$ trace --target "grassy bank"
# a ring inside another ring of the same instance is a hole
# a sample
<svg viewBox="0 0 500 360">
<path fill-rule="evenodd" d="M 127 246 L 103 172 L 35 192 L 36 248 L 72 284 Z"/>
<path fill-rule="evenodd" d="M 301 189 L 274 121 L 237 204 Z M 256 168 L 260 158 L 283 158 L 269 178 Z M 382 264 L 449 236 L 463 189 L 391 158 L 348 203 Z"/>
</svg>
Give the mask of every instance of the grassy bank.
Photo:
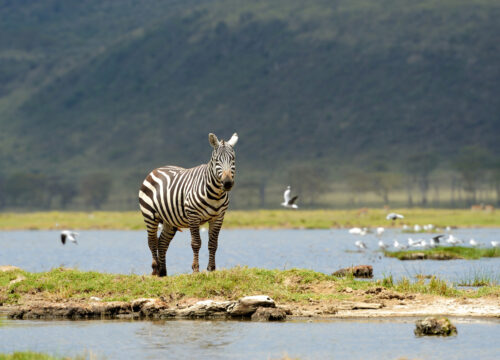
<svg viewBox="0 0 500 360">
<path fill-rule="evenodd" d="M 292 228 L 325 229 L 335 227 L 365 226 L 369 227 L 380 226 L 388 227 L 394 225 L 434 224 L 439 227 L 453 226 L 464 227 L 500 227 L 500 212 L 473 212 L 469 210 L 441 209 L 401 209 L 395 210 L 405 215 L 405 219 L 394 224 L 384 218 L 388 211 L 381 209 L 368 209 L 363 211 L 357 210 L 303 210 L 299 211 L 283 210 L 229 211 L 226 215 L 223 228 Z M 45 212 L 23 213 L 0 213 L 0 230 L 31 229 L 58 229 L 62 228 L 83 229 L 114 229 L 133 230 L 144 229 L 144 223 L 138 210 L 133 212 Z"/>
<path fill-rule="evenodd" d="M 384 252 L 385 256 L 398 258 L 400 260 L 413 260 L 419 258 L 423 255 L 425 259 L 443 260 L 454 259 L 478 259 L 484 257 L 500 257 L 500 248 L 476 248 L 456 246 L 452 247 L 437 247 L 432 249 L 420 250 L 412 250 L 392 252 L 388 251 Z"/>
<path fill-rule="evenodd" d="M 111 274 L 73 270 L 58 268 L 48 272 L 32 273 L 17 270 L 0 273 L 0 303 L 12 304 L 21 303 L 34 297 L 38 300 L 60 301 L 65 300 L 84 301 L 95 295 L 105 301 L 121 300 L 126 301 L 144 297 L 161 298 L 173 302 L 189 298 L 203 298 L 235 300 L 243 296 L 261 294 L 267 294 L 280 303 L 306 303 L 312 299 L 319 301 L 323 300 L 350 299 L 360 295 L 356 290 L 366 291 L 368 295 L 370 289 L 380 287 L 399 292 L 453 296 L 477 297 L 494 294 L 500 295 L 500 286 L 489 286 L 474 290 L 459 290 L 444 281 L 437 279 L 411 281 L 407 279 L 396 281 L 391 277 L 375 281 L 360 281 L 351 277 L 339 278 L 305 269 L 269 270 L 254 268 L 239 267 L 210 273 L 186 274 L 162 278 L 148 276 Z"/>
<path fill-rule="evenodd" d="M 42 353 L 31 352 L 29 351 L 22 352 L 16 352 L 8 354 L 0 354 L 0 360 L 58 360 L 85 359 L 85 357 L 78 357 L 74 358 L 54 356 Z"/>
</svg>

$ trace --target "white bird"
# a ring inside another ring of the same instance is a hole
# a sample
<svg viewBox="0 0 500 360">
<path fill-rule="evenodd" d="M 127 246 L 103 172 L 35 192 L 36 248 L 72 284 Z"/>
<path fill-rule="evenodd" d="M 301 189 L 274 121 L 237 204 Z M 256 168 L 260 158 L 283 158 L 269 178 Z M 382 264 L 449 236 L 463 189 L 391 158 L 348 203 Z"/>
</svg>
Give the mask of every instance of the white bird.
<svg viewBox="0 0 500 360">
<path fill-rule="evenodd" d="M 404 217 L 403 215 L 395 213 L 389 213 L 386 217 L 387 220 L 392 220 L 403 219 Z"/>
<path fill-rule="evenodd" d="M 376 235 L 379 237 L 383 234 L 385 230 L 384 227 L 378 227 L 376 230 Z"/>
<path fill-rule="evenodd" d="M 408 248 L 406 247 L 408 246 L 399 243 L 397 240 L 394 240 L 393 246 L 398 249 L 399 249 L 399 248 L 403 250 Z"/>
<path fill-rule="evenodd" d="M 451 227 L 449 226 L 448 226 L 444 229 L 448 232 L 451 231 Z"/>
<path fill-rule="evenodd" d="M 378 243 L 379 248 L 383 250 L 387 249 L 389 246 L 390 245 L 386 244 L 381 240 L 379 240 Z"/>
<path fill-rule="evenodd" d="M 490 242 L 493 247 L 500 247 L 500 241 L 492 241 Z"/>
<path fill-rule="evenodd" d="M 450 234 L 448 238 L 447 237 L 446 242 L 452 245 L 456 245 L 462 242 L 457 238 L 451 234 Z"/>
<path fill-rule="evenodd" d="M 355 246 L 359 248 L 361 250 L 363 250 L 367 248 L 366 244 L 363 242 L 359 240 L 355 242 Z"/>
<path fill-rule="evenodd" d="M 348 233 L 355 235 L 359 235 L 362 231 L 362 229 L 358 227 L 356 227 L 349 229 Z"/>
<path fill-rule="evenodd" d="M 427 244 L 426 240 L 422 239 L 421 239 L 413 246 L 417 247 L 421 247 L 423 248 L 427 247 L 428 244 Z"/>
<path fill-rule="evenodd" d="M 74 232 L 67 230 L 63 230 L 60 235 L 62 244 L 64 245 L 66 242 L 66 240 L 68 240 L 76 244 L 77 244 L 77 242 L 76 237 L 79 236 L 79 233 Z"/>
<path fill-rule="evenodd" d="M 288 186 L 284 193 L 284 202 L 280 205 L 286 208 L 290 208 L 297 209 L 298 207 L 294 202 L 297 200 L 298 196 L 299 195 L 297 195 L 292 198 L 291 195 L 291 188 L 292 187 Z"/>
<path fill-rule="evenodd" d="M 479 245 L 477 241 L 475 239 L 471 238 L 469 241 L 469 244 L 473 247 L 477 247 Z"/>
<path fill-rule="evenodd" d="M 414 232 L 420 232 L 422 229 L 420 225 L 416 224 L 414 226 Z"/>
<path fill-rule="evenodd" d="M 410 229 L 408 225 L 404 224 L 402 228 L 403 231 L 408 231 Z"/>
</svg>

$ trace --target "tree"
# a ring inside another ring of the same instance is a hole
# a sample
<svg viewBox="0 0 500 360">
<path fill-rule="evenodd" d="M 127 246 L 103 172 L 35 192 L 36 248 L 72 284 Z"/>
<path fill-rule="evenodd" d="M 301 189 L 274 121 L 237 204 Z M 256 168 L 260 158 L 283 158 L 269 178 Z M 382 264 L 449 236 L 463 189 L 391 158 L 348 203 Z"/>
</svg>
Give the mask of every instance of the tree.
<svg viewBox="0 0 500 360">
<path fill-rule="evenodd" d="M 353 170 L 346 173 L 347 183 L 348 187 L 353 195 L 352 199 L 352 203 L 354 206 L 359 199 L 358 196 L 364 194 L 368 192 L 372 189 L 371 184 L 370 176 L 364 172 L 357 170 Z"/>
<path fill-rule="evenodd" d="M 80 188 L 80 192 L 87 206 L 91 207 L 95 209 L 101 209 L 102 205 L 108 200 L 110 192 L 112 185 L 112 180 L 110 176 L 106 174 L 102 173 L 96 173 L 85 176 L 82 180 Z"/>
<path fill-rule="evenodd" d="M 428 152 L 414 155 L 408 158 L 406 164 L 406 168 L 409 174 L 414 177 L 415 181 L 416 182 L 421 193 L 421 205 L 424 206 L 428 205 L 427 195 L 430 185 L 429 177 L 432 171 L 437 167 L 438 163 L 438 158 L 432 153 Z"/>
<path fill-rule="evenodd" d="M 42 208 L 46 203 L 48 195 L 47 190 L 47 179 L 45 175 L 33 173 L 16 173 L 9 176 L 6 180 L 4 186 L 6 200 L 7 204 L 25 208 L 27 207 Z"/>
<path fill-rule="evenodd" d="M 468 195 L 467 202 L 469 206 L 475 203 L 477 198 L 476 196 L 478 185 L 488 166 L 489 159 L 489 155 L 487 151 L 479 147 L 471 146 L 467 146 L 462 148 L 453 163 L 453 166 L 460 175 L 464 190 Z"/>
</svg>

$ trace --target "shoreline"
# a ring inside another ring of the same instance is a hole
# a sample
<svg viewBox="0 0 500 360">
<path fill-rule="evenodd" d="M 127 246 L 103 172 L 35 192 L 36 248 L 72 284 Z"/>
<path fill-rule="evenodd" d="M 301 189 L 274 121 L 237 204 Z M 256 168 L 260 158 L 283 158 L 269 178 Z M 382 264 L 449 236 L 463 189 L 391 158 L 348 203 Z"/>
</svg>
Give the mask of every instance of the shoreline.
<svg viewBox="0 0 500 360">
<path fill-rule="evenodd" d="M 185 303 L 173 305 L 156 298 L 140 298 L 129 302 L 100 302 L 96 301 L 82 302 L 64 302 L 34 301 L 21 304 L 0 306 L 0 315 L 13 319 L 32 320 L 36 319 L 45 320 L 96 320 L 100 319 L 117 320 L 183 320 L 254 320 L 250 317 L 255 311 L 250 314 L 233 316 L 217 307 L 213 309 L 199 309 L 198 304 L 212 301 L 216 303 L 229 302 L 225 300 L 190 299 L 190 303 Z M 364 302 L 348 301 L 321 303 L 310 305 L 288 303 L 278 304 L 274 309 L 284 316 L 276 321 L 290 321 L 302 319 L 339 319 L 408 318 L 432 316 L 448 316 L 466 318 L 489 318 L 500 319 L 500 300 L 493 298 L 469 299 L 449 299 L 433 297 L 423 300 L 417 296 L 414 301 L 394 302 L 381 301 L 373 302 Z M 258 319 L 254 321 L 273 321 L 273 319 Z"/>
</svg>

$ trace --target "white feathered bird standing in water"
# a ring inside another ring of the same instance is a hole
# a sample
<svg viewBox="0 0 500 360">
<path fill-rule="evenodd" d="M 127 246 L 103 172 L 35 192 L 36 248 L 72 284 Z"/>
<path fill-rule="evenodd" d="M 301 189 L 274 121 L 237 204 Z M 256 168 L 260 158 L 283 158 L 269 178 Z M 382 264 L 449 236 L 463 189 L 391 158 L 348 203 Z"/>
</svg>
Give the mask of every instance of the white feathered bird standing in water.
<svg viewBox="0 0 500 360">
<path fill-rule="evenodd" d="M 284 193 L 284 201 L 281 205 L 286 208 L 290 208 L 297 209 L 298 207 L 295 203 L 298 197 L 298 195 L 297 195 L 292 198 L 291 195 L 291 188 L 292 187 L 288 186 Z"/>
<path fill-rule="evenodd" d="M 74 244 L 78 244 L 76 238 L 78 235 L 79 237 L 79 233 L 67 230 L 63 230 L 60 236 L 62 244 L 65 245 L 65 244 L 67 240 L 73 242 Z"/>
</svg>

